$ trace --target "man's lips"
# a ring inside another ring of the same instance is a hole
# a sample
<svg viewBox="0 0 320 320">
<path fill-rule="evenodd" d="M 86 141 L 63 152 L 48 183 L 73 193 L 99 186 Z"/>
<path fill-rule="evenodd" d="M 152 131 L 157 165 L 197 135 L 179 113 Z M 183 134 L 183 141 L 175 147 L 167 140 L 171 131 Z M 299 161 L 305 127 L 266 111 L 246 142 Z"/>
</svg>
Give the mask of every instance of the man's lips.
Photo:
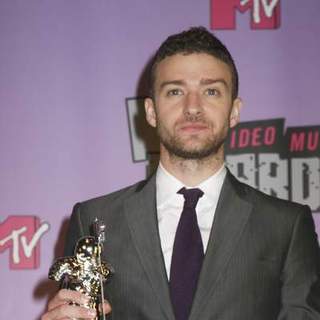
<svg viewBox="0 0 320 320">
<path fill-rule="evenodd" d="M 200 123 L 187 123 L 189 124 L 185 124 L 181 125 L 179 129 L 183 132 L 194 133 L 206 130 L 208 129 L 208 126 L 204 124 Z"/>
</svg>

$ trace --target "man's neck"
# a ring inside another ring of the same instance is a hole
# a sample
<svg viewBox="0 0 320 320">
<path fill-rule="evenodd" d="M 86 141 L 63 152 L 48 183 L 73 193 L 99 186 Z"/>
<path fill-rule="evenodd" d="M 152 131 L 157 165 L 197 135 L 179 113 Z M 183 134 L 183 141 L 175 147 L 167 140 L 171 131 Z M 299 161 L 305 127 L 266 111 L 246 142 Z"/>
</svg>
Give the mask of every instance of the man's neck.
<svg viewBox="0 0 320 320">
<path fill-rule="evenodd" d="M 160 155 L 160 160 L 161 164 L 168 172 L 174 176 L 179 180 L 185 185 L 191 187 L 198 185 L 217 172 L 221 168 L 224 163 L 224 152 L 222 146 L 217 153 L 213 155 L 203 159 L 183 159 L 170 154 L 165 150 L 161 150 Z"/>
</svg>

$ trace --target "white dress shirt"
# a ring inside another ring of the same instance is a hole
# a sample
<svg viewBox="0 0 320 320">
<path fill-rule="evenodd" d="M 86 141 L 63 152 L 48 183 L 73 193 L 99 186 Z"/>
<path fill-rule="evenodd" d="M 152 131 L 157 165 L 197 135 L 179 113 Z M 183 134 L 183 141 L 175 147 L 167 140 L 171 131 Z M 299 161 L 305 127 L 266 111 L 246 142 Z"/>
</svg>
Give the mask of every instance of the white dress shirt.
<svg viewBox="0 0 320 320">
<path fill-rule="evenodd" d="M 173 247 L 175 235 L 179 220 L 183 209 L 184 201 L 183 195 L 176 193 L 183 187 L 189 188 L 191 187 L 186 186 L 167 171 L 164 168 L 160 162 L 156 176 L 156 192 L 157 210 L 158 224 L 162 250 L 168 278 L 170 278 L 170 270 Z M 203 244 L 204 252 L 206 251 L 216 208 L 218 200 L 226 173 L 226 169 L 224 164 L 215 174 L 207 179 L 197 186 L 191 188 L 198 188 L 202 190 L 204 194 L 199 200 L 196 209 L 197 218 Z"/>
</svg>

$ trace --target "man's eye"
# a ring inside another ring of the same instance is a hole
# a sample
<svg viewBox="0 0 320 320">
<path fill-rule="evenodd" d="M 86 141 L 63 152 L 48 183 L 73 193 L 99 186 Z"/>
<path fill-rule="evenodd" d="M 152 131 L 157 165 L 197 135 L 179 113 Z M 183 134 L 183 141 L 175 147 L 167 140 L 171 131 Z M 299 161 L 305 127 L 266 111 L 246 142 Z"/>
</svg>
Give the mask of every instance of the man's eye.
<svg viewBox="0 0 320 320">
<path fill-rule="evenodd" d="M 210 96 L 217 96 L 219 95 L 219 91 L 216 89 L 210 88 L 206 90 L 206 94 Z"/>
<path fill-rule="evenodd" d="M 171 89 L 173 90 L 169 90 L 167 93 L 168 96 L 175 96 L 183 94 L 181 93 L 183 92 L 179 89 Z"/>
</svg>

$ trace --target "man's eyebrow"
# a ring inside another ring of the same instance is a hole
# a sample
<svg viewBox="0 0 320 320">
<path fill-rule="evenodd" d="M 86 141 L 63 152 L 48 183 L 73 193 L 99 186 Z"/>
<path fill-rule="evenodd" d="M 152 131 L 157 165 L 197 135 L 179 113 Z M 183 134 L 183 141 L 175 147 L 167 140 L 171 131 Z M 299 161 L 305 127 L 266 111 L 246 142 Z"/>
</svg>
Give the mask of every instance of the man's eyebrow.
<svg viewBox="0 0 320 320">
<path fill-rule="evenodd" d="M 164 88 L 165 86 L 170 85 L 176 85 L 180 86 L 185 84 L 186 83 L 182 80 L 172 80 L 168 81 L 163 81 L 160 85 L 160 90 Z"/>
<path fill-rule="evenodd" d="M 219 83 L 223 84 L 227 90 L 229 87 L 227 82 L 225 79 L 221 78 L 214 79 L 210 78 L 200 79 L 200 85 L 208 85 L 212 84 Z M 185 85 L 185 81 L 181 80 L 171 80 L 167 81 L 163 81 L 160 85 L 160 90 L 169 85 L 176 85 L 180 86 Z"/>
<path fill-rule="evenodd" d="M 221 78 L 214 79 L 208 78 L 204 79 L 201 79 L 200 82 L 201 85 L 208 85 L 218 83 L 222 83 L 225 87 L 226 88 L 228 89 L 229 88 L 228 84 L 225 79 Z"/>
</svg>

